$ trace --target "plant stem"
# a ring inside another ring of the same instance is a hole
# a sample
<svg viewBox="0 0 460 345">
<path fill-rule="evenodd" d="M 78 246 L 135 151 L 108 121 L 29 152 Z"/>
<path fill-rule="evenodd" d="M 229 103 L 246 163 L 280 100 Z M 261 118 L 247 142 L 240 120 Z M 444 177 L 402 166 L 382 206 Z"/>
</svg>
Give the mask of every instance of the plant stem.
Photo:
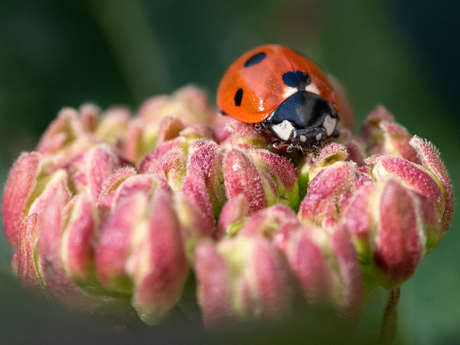
<svg viewBox="0 0 460 345">
<path fill-rule="evenodd" d="M 397 308 L 400 296 L 400 287 L 392 289 L 389 293 L 388 301 L 383 316 L 380 335 L 379 344 L 393 344 L 396 336 L 398 323 L 398 319 Z"/>
</svg>

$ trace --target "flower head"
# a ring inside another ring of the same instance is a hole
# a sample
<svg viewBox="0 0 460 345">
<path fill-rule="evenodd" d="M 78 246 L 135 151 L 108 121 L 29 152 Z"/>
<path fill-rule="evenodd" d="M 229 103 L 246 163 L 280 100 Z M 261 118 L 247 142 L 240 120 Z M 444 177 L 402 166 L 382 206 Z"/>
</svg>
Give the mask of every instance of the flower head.
<svg viewBox="0 0 460 345">
<path fill-rule="evenodd" d="M 351 129 L 353 122 L 351 109 L 340 86 L 339 101 L 344 112 L 339 139 L 323 146 L 315 156 L 290 155 L 283 151 L 273 152 L 266 149 L 272 138 L 248 125 L 218 114 L 209 104 L 203 92 L 189 85 L 170 96 L 158 96 L 148 100 L 134 116 L 126 108 L 118 107 L 103 112 L 89 103 L 78 110 L 64 109 L 43 135 L 35 151 L 21 154 L 11 169 L 5 188 L 2 206 L 5 234 L 15 253 L 12 260 L 13 269 L 23 287 L 49 294 L 70 305 L 92 309 L 113 308 L 128 311 L 130 307 L 148 324 L 157 323 L 178 304 L 189 276 L 194 272 L 197 284 L 197 297 L 205 323 L 209 325 L 260 318 L 277 318 L 288 314 L 299 297 L 308 305 L 327 305 L 343 317 L 358 316 L 366 291 L 378 285 L 391 289 L 399 286 L 412 276 L 423 257 L 437 246 L 449 226 L 453 211 L 453 196 L 448 174 L 438 152 L 430 143 L 410 134 L 380 105 L 365 120 L 362 137 L 353 135 Z"/>
</svg>

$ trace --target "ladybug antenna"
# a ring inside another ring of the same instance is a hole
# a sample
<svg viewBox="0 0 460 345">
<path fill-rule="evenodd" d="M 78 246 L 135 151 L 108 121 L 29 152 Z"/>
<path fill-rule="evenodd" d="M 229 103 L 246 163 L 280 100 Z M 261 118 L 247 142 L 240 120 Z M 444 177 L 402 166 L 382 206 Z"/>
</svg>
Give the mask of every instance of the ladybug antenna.
<svg viewBox="0 0 460 345">
<path fill-rule="evenodd" d="M 282 78 L 284 83 L 288 86 L 297 88 L 299 91 L 304 90 L 305 90 L 306 86 L 310 84 L 312 81 L 310 75 L 306 72 L 301 71 L 298 71 L 294 72 L 287 72 L 283 74 Z"/>
</svg>

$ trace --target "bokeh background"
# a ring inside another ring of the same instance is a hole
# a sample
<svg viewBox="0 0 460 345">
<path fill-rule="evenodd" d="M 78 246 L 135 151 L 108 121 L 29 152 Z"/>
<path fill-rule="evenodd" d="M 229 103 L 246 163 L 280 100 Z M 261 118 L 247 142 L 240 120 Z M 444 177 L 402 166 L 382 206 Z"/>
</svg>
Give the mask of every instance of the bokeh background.
<svg viewBox="0 0 460 345">
<path fill-rule="evenodd" d="M 68 1 L 0 0 L 0 183 L 4 184 L 9 168 L 21 152 L 33 150 L 40 135 L 63 106 L 79 107 L 84 102 L 94 102 L 102 107 L 123 104 L 135 110 L 145 98 L 158 93 L 168 93 L 186 84 L 193 83 L 207 89 L 212 103 L 220 77 L 231 62 L 242 53 L 260 44 L 279 43 L 303 52 L 341 81 L 347 90 L 356 115 L 357 130 L 365 115 L 379 103 L 387 107 L 410 132 L 430 140 L 439 148 L 450 172 L 455 187 L 460 179 L 459 93 L 460 67 L 459 2 L 455 0 L 434 1 L 422 0 L 226 0 L 222 1 L 204 0 L 102 0 Z M 0 335 L 4 344 L 39 343 L 127 343 L 204 343 L 203 333 L 195 323 L 173 318 L 159 327 L 151 328 L 135 325 L 126 331 L 112 332 L 120 326 L 109 318 L 66 310 L 54 303 L 23 292 L 9 268 L 12 253 L 2 233 L 0 237 Z M 450 229 L 439 247 L 424 259 L 413 278 L 403 285 L 400 306 L 398 344 L 460 344 L 460 218 L 456 212 Z M 367 306 L 357 332 L 369 335 L 377 332 L 386 297 L 385 291 L 378 290 Z M 292 338 L 282 335 L 286 343 L 306 343 L 306 335 L 293 332 L 290 328 Z"/>
</svg>

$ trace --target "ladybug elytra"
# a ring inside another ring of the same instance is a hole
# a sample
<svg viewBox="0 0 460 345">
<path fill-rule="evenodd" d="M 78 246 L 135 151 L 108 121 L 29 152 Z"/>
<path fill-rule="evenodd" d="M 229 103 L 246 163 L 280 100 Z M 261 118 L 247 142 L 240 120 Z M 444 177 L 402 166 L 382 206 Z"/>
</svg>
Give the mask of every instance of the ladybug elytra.
<svg viewBox="0 0 460 345">
<path fill-rule="evenodd" d="M 339 119 L 337 98 L 333 88 L 324 74 L 312 61 L 290 49 L 277 45 L 265 45 L 253 49 L 239 57 L 229 68 L 224 75 L 219 85 L 217 95 L 217 104 L 223 113 L 232 117 L 242 122 L 254 124 L 255 129 L 267 131 L 280 139 L 272 143 L 273 147 L 287 146 L 288 153 L 296 148 L 305 153 L 314 152 L 325 140 L 337 137 L 338 133 L 336 126 Z"/>
</svg>

